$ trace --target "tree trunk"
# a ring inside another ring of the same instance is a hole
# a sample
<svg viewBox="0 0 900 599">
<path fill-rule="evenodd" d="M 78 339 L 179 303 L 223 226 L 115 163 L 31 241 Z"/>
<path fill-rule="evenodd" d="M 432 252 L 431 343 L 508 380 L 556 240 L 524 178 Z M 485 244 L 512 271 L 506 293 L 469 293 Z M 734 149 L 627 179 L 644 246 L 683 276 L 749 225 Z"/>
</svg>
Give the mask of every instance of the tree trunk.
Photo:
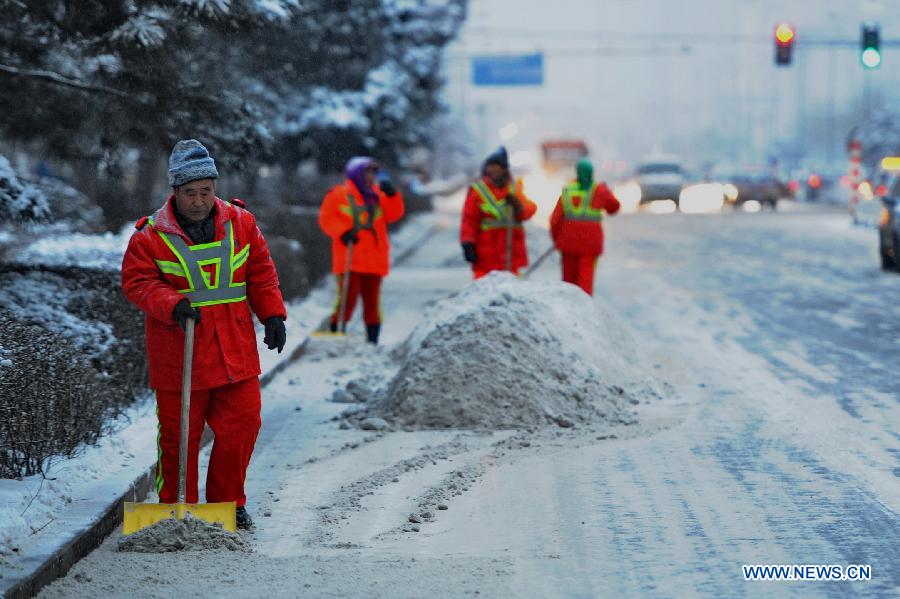
<svg viewBox="0 0 900 599">
<path fill-rule="evenodd" d="M 152 214 L 163 202 L 165 198 L 164 183 L 166 183 L 162 157 L 158 150 L 148 146 L 140 148 L 135 189 L 130 203 L 133 204 L 137 216 Z"/>
</svg>

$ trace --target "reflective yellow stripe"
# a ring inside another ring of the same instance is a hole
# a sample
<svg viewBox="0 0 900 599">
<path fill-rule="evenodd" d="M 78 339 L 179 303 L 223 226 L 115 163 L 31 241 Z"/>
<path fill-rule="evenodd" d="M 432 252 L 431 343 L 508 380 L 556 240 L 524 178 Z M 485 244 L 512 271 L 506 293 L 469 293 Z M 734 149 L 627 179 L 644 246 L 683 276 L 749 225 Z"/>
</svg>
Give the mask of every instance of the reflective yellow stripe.
<svg viewBox="0 0 900 599">
<path fill-rule="evenodd" d="M 221 276 L 221 258 L 213 258 L 206 260 L 201 260 L 197 262 L 202 277 L 207 288 L 212 289 L 218 288 L 222 281 L 217 280 L 215 285 L 212 284 L 211 278 L 211 274 L 206 270 L 203 267 L 207 265 L 215 265 L 215 270 L 217 277 Z"/>
<path fill-rule="evenodd" d="M 480 226 L 481 230 L 505 229 L 507 225 L 506 221 L 500 221 L 493 219 L 485 219 L 481 221 Z M 522 222 L 516 222 L 512 224 L 512 228 L 515 229 L 519 228 L 519 229 L 523 228 Z"/>
<path fill-rule="evenodd" d="M 155 260 L 162 273 L 187 278 L 184 268 L 177 262 L 166 261 L 162 260 Z"/>
<path fill-rule="evenodd" d="M 214 300 L 202 302 L 191 302 L 191 306 L 196 307 L 206 306 L 238 302 L 246 300 L 246 296 L 232 298 L 219 300 Z M 239 283 L 241 284 L 232 285 L 235 287 L 245 287 L 245 283 Z"/>
<path fill-rule="evenodd" d="M 562 196 L 563 202 L 563 213 L 568 220 L 598 222 L 603 220 L 605 212 L 601 210 L 594 209 L 592 205 L 593 198 L 596 190 L 596 185 L 592 185 L 590 189 L 585 193 L 578 184 L 573 183 L 564 187 Z M 576 197 L 582 199 L 576 208 L 572 200 Z"/>
<path fill-rule="evenodd" d="M 178 292 L 186 295 L 194 307 L 237 302 L 246 300 L 246 282 L 234 283 L 236 268 L 247 261 L 249 254 L 249 244 L 240 252 L 235 253 L 234 227 L 231 220 L 225 223 L 226 235 L 224 239 L 210 243 L 188 246 L 180 236 L 170 237 L 162 231 L 157 231 L 179 262 L 190 287 Z M 202 267 L 214 264 L 216 271 L 216 279 L 214 285 L 210 273 Z M 202 281 L 202 289 L 196 286 Z"/>
<path fill-rule="evenodd" d="M 250 246 L 248 244 L 232 258 L 232 271 L 236 270 L 245 264 L 249 256 L 249 252 Z"/>
<path fill-rule="evenodd" d="M 384 215 L 383 210 L 379 204 L 371 214 L 372 217 L 371 222 L 362 223 L 362 214 L 369 214 L 366 208 L 357 204 L 354 196 L 347 194 L 347 204 L 338 206 L 338 210 L 344 214 L 350 216 L 355 230 L 369 230 L 373 229 L 376 221 Z"/>
<path fill-rule="evenodd" d="M 158 233 L 163 240 L 176 257 L 181 265 L 184 275 L 188 283 L 188 288 L 179 291 L 179 293 L 187 293 L 195 290 L 195 286 L 191 276 L 190 271 L 183 257 L 175 248 L 166 234 L 159 230 Z"/>
<path fill-rule="evenodd" d="M 490 216 L 490 218 L 483 218 L 480 224 L 480 230 L 490 230 L 506 228 L 508 223 L 513 220 L 513 214 L 512 207 L 507 203 L 505 199 L 499 200 L 494 196 L 492 192 L 483 182 L 479 181 L 472 186 L 476 193 L 482 200 L 480 208 L 483 212 Z M 512 221 L 512 228 L 522 228 L 521 222 L 517 221 Z M 513 193 L 513 188 L 511 184 L 508 189 L 508 193 Z"/>
<path fill-rule="evenodd" d="M 157 416 L 157 446 L 158 454 L 156 484 L 156 489 L 158 495 L 160 493 L 164 484 L 163 467 L 163 453 L 161 443 L 161 432 L 162 426 L 159 417 L 159 409 L 156 391 L 153 391 L 155 401 L 157 400 L 156 412 Z"/>
</svg>

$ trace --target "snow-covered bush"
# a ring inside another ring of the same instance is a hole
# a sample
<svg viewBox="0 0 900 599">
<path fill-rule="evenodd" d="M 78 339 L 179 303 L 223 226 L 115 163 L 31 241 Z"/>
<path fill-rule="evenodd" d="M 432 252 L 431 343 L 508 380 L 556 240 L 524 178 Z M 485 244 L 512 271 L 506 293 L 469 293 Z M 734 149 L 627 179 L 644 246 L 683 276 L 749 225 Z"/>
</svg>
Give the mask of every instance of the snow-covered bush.
<svg viewBox="0 0 900 599">
<path fill-rule="evenodd" d="M 117 273 L 73 268 L 37 269 L 7 266 L 0 270 L 0 478 L 16 478 L 41 472 L 50 458 L 71 455 L 81 443 L 91 443 L 101 436 L 105 421 L 133 402 L 147 388 L 142 320 L 137 310 L 126 302 L 120 289 Z M 24 286 L 40 292 L 31 304 L 22 301 L 22 295 L 8 295 L 11 288 Z"/>
<path fill-rule="evenodd" d="M 17 478 L 42 472 L 47 460 L 54 456 L 67 456 L 81 443 L 94 441 L 102 429 L 103 419 L 107 412 L 106 396 L 95 371 L 71 342 L 33 324 L 24 324 L 10 312 L 0 307 L 0 333 L 4 356 L 0 370 L 0 478 Z"/>
<path fill-rule="evenodd" d="M 19 179 L 6 157 L 0 155 L 0 221 L 30 221 L 47 219 L 50 215 L 48 202 L 44 194 L 36 187 Z"/>
</svg>

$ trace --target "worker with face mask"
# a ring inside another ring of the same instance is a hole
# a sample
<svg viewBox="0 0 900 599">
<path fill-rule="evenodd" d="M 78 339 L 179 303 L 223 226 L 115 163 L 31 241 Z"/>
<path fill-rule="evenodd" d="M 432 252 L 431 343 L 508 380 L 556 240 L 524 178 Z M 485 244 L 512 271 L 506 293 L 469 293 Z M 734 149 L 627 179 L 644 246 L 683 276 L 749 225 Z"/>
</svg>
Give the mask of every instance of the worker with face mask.
<svg viewBox="0 0 900 599">
<path fill-rule="evenodd" d="M 482 177 L 469 188 L 463 209 L 460 240 L 465 260 L 470 263 L 475 280 L 492 271 L 505 270 L 518 275 L 520 269 L 528 265 L 525 231 L 522 224 L 535 214 L 537 206 L 525 196 L 521 181 L 514 182 L 510 172 L 507 151 L 503 146 L 485 159 L 482 171 Z"/>
</svg>

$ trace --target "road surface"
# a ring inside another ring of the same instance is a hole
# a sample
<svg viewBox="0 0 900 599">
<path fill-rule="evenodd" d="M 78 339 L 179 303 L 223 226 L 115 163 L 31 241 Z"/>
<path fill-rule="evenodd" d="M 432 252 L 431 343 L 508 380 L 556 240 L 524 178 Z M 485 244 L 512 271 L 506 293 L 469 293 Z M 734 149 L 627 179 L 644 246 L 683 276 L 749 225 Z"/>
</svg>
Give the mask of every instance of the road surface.
<svg viewBox="0 0 900 599">
<path fill-rule="evenodd" d="M 879 272 L 874 231 L 850 228 L 845 214 L 823 212 L 702 215 L 628 215 L 609 220 L 607 250 L 598 274 L 599 296 L 631 328 L 641 353 L 635 359 L 665 384 L 666 396 L 638 408 L 639 424 L 597 432 L 537 433 L 526 445 L 510 432 L 431 431 L 379 433 L 339 429 L 331 418 L 346 406 L 325 400 L 349 379 L 391 367 L 390 349 L 319 340 L 268 389 L 263 429 L 248 478 L 251 512 L 256 518 L 252 553 L 217 552 L 152 555 L 117 553 L 113 537 L 41 595 L 48 597 L 211 597 L 230 596 L 303 597 L 444 596 L 548 597 L 693 596 L 888 596 L 900 593 L 900 449 L 897 364 L 900 359 L 900 276 Z M 425 307 L 469 283 L 457 242 L 457 213 L 445 206 L 442 231 L 385 282 L 386 345 L 402 342 Z M 861 564 L 871 566 L 871 581 L 745 582 L 744 564 Z M 446 509 L 410 533 L 407 518 L 423 497 L 451 490 Z M 555 279 L 559 267 L 551 258 L 535 274 L 535 279 Z M 546 243 L 546 230 L 529 230 L 534 257 Z"/>
</svg>

